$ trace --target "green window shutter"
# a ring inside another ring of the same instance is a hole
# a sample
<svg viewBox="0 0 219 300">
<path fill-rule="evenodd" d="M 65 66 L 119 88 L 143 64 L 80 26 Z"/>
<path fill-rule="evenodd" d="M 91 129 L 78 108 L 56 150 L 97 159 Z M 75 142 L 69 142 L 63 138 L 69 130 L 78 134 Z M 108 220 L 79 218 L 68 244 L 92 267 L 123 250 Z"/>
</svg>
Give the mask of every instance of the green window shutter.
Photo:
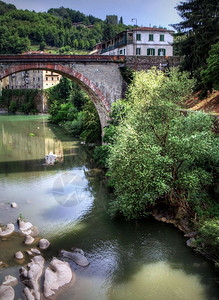
<svg viewBox="0 0 219 300">
<path fill-rule="evenodd" d="M 155 49 L 152 49 L 152 55 L 155 56 Z"/>
<path fill-rule="evenodd" d="M 162 49 L 164 50 L 164 56 L 166 56 L 166 49 Z"/>
<path fill-rule="evenodd" d="M 141 41 L 141 34 L 137 34 L 137 41 Z"/>
<path fill-rule="evenodd" d="M 150 53 L 150 49 L 147 49 L 147 54 L 149 57 Z"/>
<path fill-rule="evenodd" d="M 160 36 L 160 41 L 164 41 L 164 35 L 162 33 Z"/>
<path fill-rule="evenodd" d="M 154 39 L 153 34 L 149 34 L 149 41 L 153 41 Z"/>
</svg>

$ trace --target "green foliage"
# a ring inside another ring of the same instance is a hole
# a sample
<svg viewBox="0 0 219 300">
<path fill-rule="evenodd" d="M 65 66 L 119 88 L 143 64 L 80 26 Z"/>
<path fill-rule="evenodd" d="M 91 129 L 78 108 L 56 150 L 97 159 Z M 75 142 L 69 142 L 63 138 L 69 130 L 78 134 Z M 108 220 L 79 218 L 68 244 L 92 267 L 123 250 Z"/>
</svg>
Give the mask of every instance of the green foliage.
<svg viewBox="0 0 219 300">
<path fill-rule="evenodd" d="M 29 50 L 31 45 L 38 45 L 41 51 L 48 47 L 56 47 L 61 48 L 60 53 L 69 53 L 69 47 L 78 50 L 92 50 L 95 44 L 103 40 L 105 35 L 103 31 L 106 24 L 105 22 L 91 15 L 87 16 L 80 12 L 67 8 L 61 7 L 56 9 L 52 8 L 46 13 L 23 10 L 19 10 L 13 5 L 7 4 L 1 1 L 0 4 L 0 53 L 7 54 L 21 53 Z M 112 32 L 113 34 L 125 29 L 128 27 L 122 24 L 116 25 L 107 24 L 112 26 Z M 84 26 L 74 26 L 73 23 L 77 23 L 81 22 Z M 94 25 L 91 27 L 87 27 L 90 25 Z"/>
<path fill-rule="evenodd" d="M 201 73 L 202 82 L 205 84 L 207 89 L 212 88 L 212 86 L 215 90 L 219 90 L 219 75 L 218 77 L 219 71 L 219 41 L 217 44 L 213 45 L 212 46 L 210 51 L 209 52 L 209 56 L 207 59 L 207 65 L 206 69 L 202 70 Z"/>
<path fill-rule="evenodd" d="M 219 245 L 219 219 L 217 218 L 213 218 L 213 219 L 205 221 L 201 226 L 199 230 L 199 237 L 200 241 L 205 243 L 206 246 L 209 246 L 213 248 L 217 251 L 218 251 Z"/>
<path fill-rule="evenodd" d="M 217 13 L 218 9 L 218 0 L 189 0 L 191 1 L 181 2 L 179 3 L 176 8 L 183 21 L 178 24 L 172 25 L 178 32 L 178 37 L 186 36 L 186 38 L 179 38 L 177 44 L 177 51 L 180 55 L 184 57 L 183 64 L 183 69 L 191 71 L 198 80 L 199 88 L 201 83 L 200 73 L 202 69 L 205 69 L 206 65 L 206 60 L 208 56 L 209 51 L 212 45 L 218 42 L 218 34 L 219 26 Z"/>
<path fill-rule="evenodd" d="M 89 99 L 87 95 L 77 84 L 66 78 L 62 78 L 59 84 L 47 90 L 50 117 L 49 120 L 60 125 L 70 134 L 75 137 L 80 137 L 87 143 L 95 143 L 101 141 L 101 131 L 99 117 L 97 113 L 96 109 L 93 103 Z"/>
<path fill-rule="evenodd" d="M 11 113 L 15 113 L 17 110 L 18 109 L 16 101 L 12 100 L 14 101 L 11 101 L 9 106 L 8 111 Z"/>
<path fill-rule="evenodd" d="M 2 105 L 7 107 L 8 111 L 14 113 L 17 111 L 22 112 L 26 114 L 33 113 L 37 113 L 36 102 L 37 97 L 39 92 L 38 90 L 27 89 L 23 90 L 22 89 L 18 90 L 3 89 L 1 99 L 0 97 L 0 102 Z"/>
<path fill-rule="evenodd" d="M 212 184 L 212 171 L 217 160 L 216 154 L 218 145 L 213 136 L 211 119 L 203 113 L 193 113 L 183 116 L 178 110 L 180 102 L 185 99 L 192 90 L 195 81 L 189 79 L 189 74 L 171 70 L 166 74 L 154 69 L 147 72 L 136 73 L 127 95 L 131 107 L 125 117 L 117 128 L 114 143 L 109 146 L 109 156 L 108 160 L 110 183 L 115 190 L 117 198 L 112 206 L 114 211 L 118 211 L 128 218 L 136 218 L 146 215 L 151 205 L 155 205 L 162 197 L 174 204 L 184 206 L 191 205 L 194 210 L 203 205 L 202 196 L 207 194 L 207 188 Z"/>
</svg>

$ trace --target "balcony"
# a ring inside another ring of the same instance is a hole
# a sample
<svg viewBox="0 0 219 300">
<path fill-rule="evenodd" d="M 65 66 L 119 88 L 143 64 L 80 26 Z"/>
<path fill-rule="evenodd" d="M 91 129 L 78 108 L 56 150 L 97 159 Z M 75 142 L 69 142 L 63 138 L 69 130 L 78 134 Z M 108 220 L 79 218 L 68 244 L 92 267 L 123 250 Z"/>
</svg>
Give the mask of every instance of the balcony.
<svg viewBox="0 0 219 300">
<path fill-rule="evenodd" d="M 127 39 L 125 36 L 123 39 L 118 42 L 117 42 L 113 45 L 101 50 L 101 54 L 115 49 L 119 47 L 120 46 L 126 45 L 132 43 L 132 41 L 130 40 L 127 41 Z"/>
</svg>

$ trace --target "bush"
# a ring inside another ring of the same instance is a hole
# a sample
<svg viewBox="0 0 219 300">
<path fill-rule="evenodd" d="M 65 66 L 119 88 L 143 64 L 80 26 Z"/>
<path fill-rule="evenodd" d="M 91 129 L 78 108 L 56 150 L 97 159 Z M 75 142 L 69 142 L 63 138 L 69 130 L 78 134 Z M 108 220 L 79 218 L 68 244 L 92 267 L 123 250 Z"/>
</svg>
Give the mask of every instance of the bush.
<svg viewBox="0 0 219 300">
<path fill-rule="evenodd" d="M 13 102 L 12 100 L 9 106 L 8 111 L 11 113 L 15 113 L 17 110 L 18 109 L 16 101 L 13 100 Z"/>
<path fill-rule="evenodd" d="M 189 74 L 171 70 L 167 75 L 154 69 L 147 72 L 137 72 L 128 92 L 129 101 L 132 106 L 125 117 L 117 128 L 114 143 L 109 146 L 109 157 L 108 162 L 110 183 L 114 188 L 117 199 L 112 205 L 114 211 L 118 211 L 128 218 L 138 218 L 147 214 L 151 207 L 163 199 L 174 205 L 180 205 L 186 208 L 190 206 L 193 210 L 204 205 L 204 200 L 213 180 L 212 171 L 217 161 L 217 151 L 218 143 L 212 132 L 212 120 L 205 113 L 191 113 L 186 116 L 182 115 L 179 110 L 179 105 L 192 91 L 194 81 L 189 78 Z"/>
</svg>

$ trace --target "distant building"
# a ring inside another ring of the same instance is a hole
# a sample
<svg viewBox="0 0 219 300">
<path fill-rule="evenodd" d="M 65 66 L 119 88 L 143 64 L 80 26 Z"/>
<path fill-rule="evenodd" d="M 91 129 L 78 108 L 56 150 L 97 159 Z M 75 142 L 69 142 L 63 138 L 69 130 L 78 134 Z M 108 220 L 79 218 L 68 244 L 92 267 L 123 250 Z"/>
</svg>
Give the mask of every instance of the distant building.
<svg viewBox="0 0 219 300">
<path fill-rule="evenodd" d="M 7 89 L 9 85 L 9 77 L 6 77 L 0 80 L 0 96 L 2 92 L 3 87 L 5 89 Z"/>
<path fill-rule="evenodd" d="M 25 71 L 12 74 L 12 75 L 8 76 L 8 84 L 3 86 L 3 88 L 14 89 L 46 89 L 51 87 L 54 86 L 60 82 L 61 75 L 53 72 L 41 70 L 28 70 L 30 71 Z"/>
<path fill-rule="evenodd" d="M 111 39 L 96 45 L 96 51 L 92 54 L 111 55 L 124 55 L 131 56 L 135 55 L 148 56 L 173 56 L 173 31 L 159 28 L 141 27 L 121 32 Z"/>
</svg>

